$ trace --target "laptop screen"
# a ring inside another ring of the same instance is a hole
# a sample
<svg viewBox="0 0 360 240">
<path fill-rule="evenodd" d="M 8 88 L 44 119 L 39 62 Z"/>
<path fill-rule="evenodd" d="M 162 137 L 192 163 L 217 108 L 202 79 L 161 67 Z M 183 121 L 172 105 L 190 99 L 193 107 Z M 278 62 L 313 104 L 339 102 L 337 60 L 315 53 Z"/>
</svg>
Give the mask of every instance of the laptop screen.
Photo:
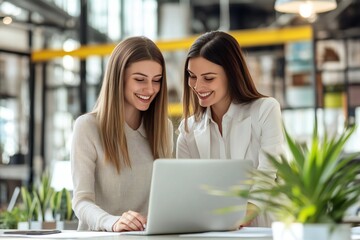
<svg viewBox="0 0 360 240">
<path fill-rule="evenodd" d="M 245 216 L 247 200 L 239 197 L 217 196 L 210 194 L 206 188 L 228 191 L 232 187 L 240 184 L 249 178 L 249 171 L 252 167 L 252 162 L 247 160 L 193 159 L 159 159 L 154 162 L 149 204 L 146 234 L 160 234 L 183 233 L 233 230 L 238 228 L 240 220 Z M 244 206 L 242 210 L 221 214 L 217 210 L 232 206 Z"/>
</svg>

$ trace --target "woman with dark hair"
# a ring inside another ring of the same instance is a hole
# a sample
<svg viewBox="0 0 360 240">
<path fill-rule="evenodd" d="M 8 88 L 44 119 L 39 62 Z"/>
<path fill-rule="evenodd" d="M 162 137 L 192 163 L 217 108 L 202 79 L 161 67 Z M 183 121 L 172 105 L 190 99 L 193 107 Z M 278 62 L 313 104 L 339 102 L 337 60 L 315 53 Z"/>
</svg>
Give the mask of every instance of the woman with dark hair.
<svg viewBox="0 0 360 240">
<path fill-rule="evenodd" d="M 120 42 L 113 51 L 109 59 L 101 90 L 95 106 L 92 112 L 82 115 L 76 120 L 74 128 L 71 152 L 72 175 L 74 187 L 73 206 L 76 215 L 79 219 L 78 230 L 129 231 L 144 230 L 146 219 L 153 161 L 158 158 L 170 158 L 172 154 L 172 125 L 167 114 L 167 89 L 164 58 L 158 47 L 150 39 L 143 37 L 131 37 Z"/>
<path fill-rule="evenodd" d="M 251 159 L 255 168 L 267 171 L 276 179 L 276 171 L 269 163 L 264 153 L 280 154 L 284 152 L 284 137 L 282 128 L 281 111 L 279 103 L 273 98 L 265 96 L 258 92 L 251 77 L 244 57 L 239 44 L 234 37 L 227 33 L 219 31 L 214 31 L 203 34 L 194 42 L 189 51 L 186 59 L 184 73 L 183 100 L 184 118 L 179 127 L 179 134 L 176 154 L 177 158 L 232 159 Z M 260 202 L 249 201 L 247 208 L 247 217 L 256 217 L 242 226 L 268 226 L 272 223 L 270 217 L 265 214 L 258 214 Z M 253 189 L 258 188 L 255 183 Z"/>
</svg>

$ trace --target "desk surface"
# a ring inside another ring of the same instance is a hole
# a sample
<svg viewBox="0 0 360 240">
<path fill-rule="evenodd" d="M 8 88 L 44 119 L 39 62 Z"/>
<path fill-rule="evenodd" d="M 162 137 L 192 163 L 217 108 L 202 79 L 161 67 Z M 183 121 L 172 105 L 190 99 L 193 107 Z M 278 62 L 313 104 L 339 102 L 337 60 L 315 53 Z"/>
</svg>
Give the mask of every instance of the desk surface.
<svg viewBox="0 0 360 240">
<path fill-rule="evenodd" d="M 199 240 L 203 239 L 220 240 L 225 240 L 225 239 L 229 240 L 229 237 L 216 237 L 200 236 L 202 237 L 197 236 L 175 235 L 155 235 L 151 236 L 129 235 L 119 235 L 119 233 L 94 232 L 87 232 L 67 231 L 63 231 L 59 234 L 41 235 L 25 235 L 21 236 L 17 235 L 8 235 L 2 234 L 5 230 L 0 230 L 0 239 L 7 239 L 11 240 L 18 239 L 87 239 L 98 240 L 102 239 L 111 240 L 177 240 L 181 239 L 186 240 Z M 258 237 L 260 238 L 252 237 L 235 237 L 237 238 L 232 237 L 231 239 L 268 240 L 272 240 L 272 237 Z"/>
<path fill-rule="evenodd" d="M 227 240 L 231 239 L 242 240 L 271 240 L 273 239 L 268 237 L 260 238 L 255 238 L 251 237 L 247 238 L 228 238 L 214 237 L 210 238 L 204 237 L 182 237 L 178 235 L 167 235 L 161 236 L 163 235 L 151 236 L 136 236 L 124 235 L 120 235 L 118 236 L 100 237 L 78 238 L 60 238 L 64 240 L 77 239 L 81 239 L 102 240 L 180 240 L 178 239 L 187 240 L 201 240 L 205 239 L 216 240 Z M 12 237 L 0 236 L 0 240 L 13 240 L 17 239 L 21 240 L 28 239 L 61 239 L 59 238 L 53 238 L 49 236 L 48 237 L 42 236 L 38 238 L 18 237 Z"/>
<path fill-rule="evenodd" d="M 116 236 L 108 237 L 104 238 L 107 240 L 180 240 L 178 239 L 187 240 L 202 240 L 206 239 L 215 240 L 229 240 L 233 239 L 240 240 L 272 240 L 272 237 L 256 238 L 251 237 L 247 238 L 241 238 L 237 237 L 235 238 L 215 237 L 207 238 L 209 237 L 183 237 L 179 235 L 166 235 L 146 236 L 141 236 L 119 235 L 121 236 Z M 97 240 L 104 239 L 102 236 L 102 238 L 91 238 Z"/>
</svg>

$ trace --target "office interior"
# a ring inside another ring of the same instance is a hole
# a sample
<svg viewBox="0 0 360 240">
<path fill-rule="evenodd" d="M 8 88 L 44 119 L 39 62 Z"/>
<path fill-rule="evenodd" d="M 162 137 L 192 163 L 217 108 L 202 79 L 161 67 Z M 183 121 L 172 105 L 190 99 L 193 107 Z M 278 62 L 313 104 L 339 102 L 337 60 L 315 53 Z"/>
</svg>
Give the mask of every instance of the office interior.
<svg viewBox="0 0 360 240">
<path fill-rule="evenodd" d="M 73 0 L 0 0 L 0 209 L 6 209 L 16 186 L 28 186 L 37 182 L 44 171 L 50 171 L 52 178 L 52 185 L 55 189 L 72 188 L 69 160 L 72 130 L 75 119 L 82 114 L 92 110 L 99 92 L 107 61 L 113 47 L 124 38 L 136 35 L 144 35 L 154 40 L 164 53 L 167 66 L 168 92 L 170 101 L 169 112 L 175 131 L 181 119 L 182 72 L 187 49 L 198 34 L 213 30 L 228 31 L 237 38 L 245 53 L 249 68 L 256 85 L 261 93 L 276 98 L 281 104 L 284 126 L 298 142 L 306 143 L 310 140 L 315 121 L 322 134 L 333 135 L 342 132 L 348 125 L 360 125 L 360 0 L 337 0 L 337 8 L 325 13 L 305 15 L 277 12 L 274 8 L 274 0 Z M 345 154 L 360 151 L 360 130 L 358 128 L 344 149 Z"/>
</svg>

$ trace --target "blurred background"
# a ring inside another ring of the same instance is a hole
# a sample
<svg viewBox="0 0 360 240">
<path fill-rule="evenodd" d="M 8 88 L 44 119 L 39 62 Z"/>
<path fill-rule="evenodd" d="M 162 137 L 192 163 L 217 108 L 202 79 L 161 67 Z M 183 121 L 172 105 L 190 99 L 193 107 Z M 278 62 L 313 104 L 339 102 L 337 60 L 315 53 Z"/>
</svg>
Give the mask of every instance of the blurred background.
<svg viewBox="0 0 360 240">
<path fill-rule="evenodd" d="M 275 11 L 275 0 L 0 0 L 0 208 L 8 203 L 16 186 L 29 185 L 38 180 L 44 170 L 49 169 L 52 175 L 52 185 L 57 189 L 72 188 L 69 164 L 69 157 L 73 124 L 79 115 L 92 110 L 98 95 L 108 58 L 115 45 L 124 38 L 136 35 L 144 35 L 154 40 L 162 50 L 166 59 L 169 96 L 170 102 L 169 111 L 175 130 L 181 119 L 182 72 L 188 47 L 199 34 L 212 30 L 228 31 L 237 39 L 244 50 L 250 71 L 258 89 L 264 94 L 274 97 L 281 103 L 285 127 L 299 142 L 307 142 L 310 138 L 316 120 L 322 133 L 335 134 L 342 131 L 347 125 L 360 124 L 360 0 L 337 0 L 335 9 L 322 13 L 316 13 L 310 9 L 292 13 Z M 356 131 L 343 152 L 350 153 L 360 150 L 360 130 Z M 178 136 L 174 133 L 174 142 Z"/>
</svg>

